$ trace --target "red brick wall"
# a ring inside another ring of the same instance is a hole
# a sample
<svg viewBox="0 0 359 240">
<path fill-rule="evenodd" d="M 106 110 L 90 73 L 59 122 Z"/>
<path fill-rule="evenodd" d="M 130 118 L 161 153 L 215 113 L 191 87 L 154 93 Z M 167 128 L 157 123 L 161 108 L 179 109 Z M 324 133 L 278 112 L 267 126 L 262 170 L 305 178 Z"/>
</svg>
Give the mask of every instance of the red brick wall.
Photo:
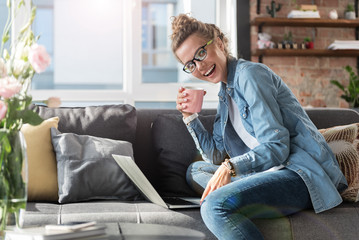
<svg viewBox="0 0 359 240">
<path fill-rule="evenodd" d="M 342 68 L 346 65 L 349 65 L 356 69 L 357 63 L 357 57 L 275 57 L 263 56 L 263 63 L 270 67 L 283 79 L 293 92 L 303 106 L 324 107 L 348 107 L 348 105 L 344 100 L 340 98 L 341 92 L 338 88 L 330 83 L 331 78 L 341 81 L 344 85 L 348 83 L 348 73 Z M 305 37 L 315 37 L 314 48 L 320 49 L 324 49 L 335 40 L 355 40 L 355 29 L 351 28 L 317 28 L 295 27 L 263 27 L 263 31 L 271 35 L 274 42 L 282 41 L 284 34 L 291 31 L 295 42 L 302 42 Z M 328 19 L 329 10 L 336 9 L 340 18 L 344 18 L 344 9 L 348 3 L 354 4 L 354 0 L 318 0 L 313 2 L 317 5 L 321 18 Z M 291 10 L 296 9 L 295 1 L 298 5 L 303 4 L 312 4 L 312 0 L 276 0 L 276 3 L 282 3 L 282 9 L 277 13 L 277 17 L 286 17 Z M 271 17 L 266 11 L 266 6 L 270 6 L 271 0 L 261 0 L 261 13 L 257 15 L 257 0 L 250 0 L 250 15 L 251 19 L 258 17 Z M 257 26 L 251 26 L 251 50 L 257 49 Z M 252 61 L 257 62 L 259 57 L 252 57 Z"/>
</svg>

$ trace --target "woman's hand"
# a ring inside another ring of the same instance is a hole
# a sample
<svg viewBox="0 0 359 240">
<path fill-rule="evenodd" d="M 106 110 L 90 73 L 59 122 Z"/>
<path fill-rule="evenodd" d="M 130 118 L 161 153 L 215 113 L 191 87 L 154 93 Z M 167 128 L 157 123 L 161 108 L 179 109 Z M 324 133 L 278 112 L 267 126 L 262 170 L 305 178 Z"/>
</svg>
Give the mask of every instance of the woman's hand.
<svg viewBox="0 0 359 240">
<path fill-rule="evenodd" d="M 187 97 L 187 93 L 183 91 L 186 90 L 182 87 L 180 87 L 180 88 L 177 95 L 176 106 L 177 110 L 181 112 L 184 118 L 185 118 L 192 115 L 194 113 L 190 113 L 184 112 L 183 111 L 186 107 L 186 105 L 183 105 L 181 104 L 187 102 L 186 95 Z"/>
<path fill-rule="evenodd" d="M 208 195 L 215 190 L 231 182 L 231 177 L 229 169 L 228 169 L 223 165 L 221 165 L 216 171 L 213 176 L 209 181 L 203 194 L 201 200 L 201 204 L 206 197 Z"/>
</svg>

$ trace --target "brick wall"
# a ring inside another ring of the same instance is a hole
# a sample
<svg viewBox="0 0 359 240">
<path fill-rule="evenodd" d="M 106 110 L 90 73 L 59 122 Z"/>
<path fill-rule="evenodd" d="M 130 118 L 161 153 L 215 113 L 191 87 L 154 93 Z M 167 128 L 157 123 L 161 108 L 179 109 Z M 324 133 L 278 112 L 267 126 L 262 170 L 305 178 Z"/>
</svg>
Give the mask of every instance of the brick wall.
<svg viewBox="0 0 359 240">
<path fill-rule="evenodd" d="M 341 81 L 344 85 L 348 83 L 348 73 L 342 68 L 346 65 L 349 65 L 356 69 L 357 63 L 357 57 L 287 57 L 263 56 L 263 63 L 270 67 L 283 79 L 293 92 L 303 106 L 324 107 L 348 107 L 348 105 L 344 100 L 340 98 L 341 92 L 338 88 L 330 83 L 331 78 Z M 295 27 L 263 27 L 263 31 L 271 35 L 274 42 L 282 41 L 284 34 L 291 31 L 295 42 L 302 42 L 305 37 L 314 37 L 314 48 L 320 49 L 324 49 L 335 40 L 355 40 L 355 29 L 351 28 L 317 28 Z M 317 5 L 321 18 L 329 18 L 328 13 L 333 9 L 337 10 L 339 18 L 344 18 L 344 9 L 348 3 L 354 4 L 354 0 L 318 0 L 313 2 Z M 291 10 L 296 9 L 296 4 L 312 4 L 312 0 L 276 0 L 276 3 L 282 3 L 282 9 L 277 13 L 277 17 L 286 17 Z M 266 6 L 270 6 L 271 0 L 261 0 L 261 13 L 257 15 L 257 0 L 250 0 L 250 18 L 261 17 L 269 17 L 270 15 L 266 13 Z M 257 26 L 251 26 L 251 50 L 257 49 Z M 252 57 L 251 61 L 258 62 L 258 57 Z"/>
</svg>

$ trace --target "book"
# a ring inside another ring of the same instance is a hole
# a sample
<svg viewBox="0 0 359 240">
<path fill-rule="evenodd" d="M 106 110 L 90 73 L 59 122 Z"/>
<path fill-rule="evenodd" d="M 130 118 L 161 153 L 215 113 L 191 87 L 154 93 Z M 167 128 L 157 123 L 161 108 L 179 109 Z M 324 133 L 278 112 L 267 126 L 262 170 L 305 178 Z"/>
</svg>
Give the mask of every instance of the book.
<svg viewBox="0 0 359 240">
<path fill-rule="evenodd" d="M 318 11 L 306 11 L 296 10 L 292 10 L 287 16 L 287 18 L 320 18 L 320 15 Z"/>
<path fill-rule="evenodd" d="M 25 228 L 10 230 L 5 231 L 5 240 L 64 240 L 79 239 L 86 238 L 94 236 L 98 236 L 105 235 L 106 231 L 105 232 L 106 226 L 104 225 L 95 225 L 91 226 L 73 230 L 68 229 L 62 230 L 50 230 L 43 227 L 33 227 Z"/>
<path fill-rule="evenodd" d="M 336 50 L 341 49 L 359 49 L 359 40 L 335 40 L 333 43 L 328 46 L 328 49 Z"/>
<path fill-rule="evenodd" d="M 303 4 L 301 5 L 300 6 L 300 10 L 305 11 L 317 11 L 318 9 L 317 10 L 317 5 L 313 5 L 313 4 L 311 5 Z"/>
</svg>

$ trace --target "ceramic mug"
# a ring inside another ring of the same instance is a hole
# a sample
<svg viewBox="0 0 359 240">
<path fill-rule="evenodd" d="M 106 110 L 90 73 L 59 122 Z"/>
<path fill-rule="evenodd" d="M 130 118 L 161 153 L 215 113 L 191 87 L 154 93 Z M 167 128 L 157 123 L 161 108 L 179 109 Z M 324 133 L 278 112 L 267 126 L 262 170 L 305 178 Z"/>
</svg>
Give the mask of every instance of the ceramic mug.
<svg viewBox="0 0 359 240">
<path fill-rule="evenodd" d="M 185 107 L 182 111 L 190 113 L 197 113 L 201 111 L 202 107 L 204 94 L 204 90 L 203 88 L 191 87 L 183 87 L 186 89 L 182 92 L 187 93 L 187 94 L 185 98 L 187 99 L 187 102 L 182 103 L 182 106 L 186 106 Z"/>
</svg>

